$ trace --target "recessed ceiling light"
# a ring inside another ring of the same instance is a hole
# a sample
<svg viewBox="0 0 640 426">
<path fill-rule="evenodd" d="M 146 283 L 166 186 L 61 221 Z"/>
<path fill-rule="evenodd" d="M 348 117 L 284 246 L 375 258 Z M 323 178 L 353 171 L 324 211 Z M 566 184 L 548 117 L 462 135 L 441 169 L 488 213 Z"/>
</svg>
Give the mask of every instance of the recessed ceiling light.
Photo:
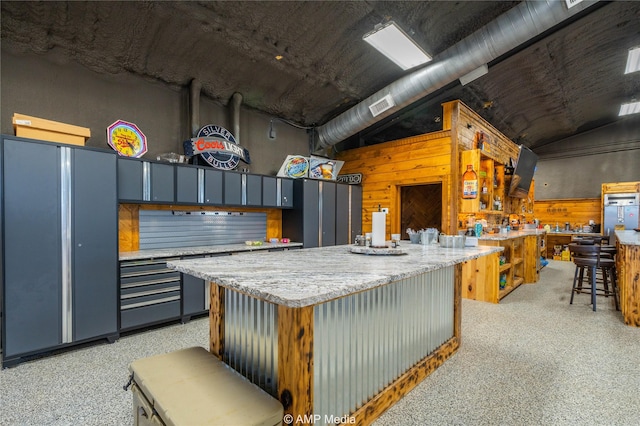
<svg viewBox="0 0 640 426">
<path fill-rule="evenodd" d="M 275 59 L 279 61 L 283 59 L 283 56 L 282 55 L 278 55 L 274 57 L 276 58 Z"/>
<path fill-rule="evenodd" d="M 370 44 L 390 59 L 404 70 L 406 70 L 430 61 L 432 58 L 392 20 L 384 24 L 377 24 L 374 30 L 364 35 L 363 40 Z"/>
<path fill-rule="evenodd" d="M 633 114 L 640 113 L 640 102 L 637 102 L 633 101 L 635 102 L 626 103 L 621 105 L 619 113 L 619 116 L 621 116 Z"/>
<path fill-rule="evenodd" d="M 629 49 L 626 67 L 625 70 L 625 74 L 635 72 L 640 70 L 640 47 L 634 47 L 636 48 Z"/>
</svg>

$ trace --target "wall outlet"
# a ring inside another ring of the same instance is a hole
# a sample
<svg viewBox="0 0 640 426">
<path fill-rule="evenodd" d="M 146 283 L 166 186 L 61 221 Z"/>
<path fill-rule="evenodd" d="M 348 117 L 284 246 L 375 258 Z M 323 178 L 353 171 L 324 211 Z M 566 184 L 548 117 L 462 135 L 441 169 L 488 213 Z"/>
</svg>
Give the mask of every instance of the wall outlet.
<svg viewBox="0 0 640 426">
<path fill-rule="evenodd" d="M 388 214 L 389 214 L 389 209 L 387 208 L 381 208 L 381 212 Z"/>
</svg>

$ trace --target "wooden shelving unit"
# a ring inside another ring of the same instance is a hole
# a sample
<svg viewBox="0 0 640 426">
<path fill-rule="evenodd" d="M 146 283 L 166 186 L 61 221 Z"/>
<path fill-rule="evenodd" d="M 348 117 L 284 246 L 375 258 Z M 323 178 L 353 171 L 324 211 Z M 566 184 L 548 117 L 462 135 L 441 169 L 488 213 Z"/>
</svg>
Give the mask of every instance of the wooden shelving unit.
<svg viewBox="0 0 640 426">
<path fill-rule="evenodd" d="M 481 240 L 482 245 L 496 246 L 500 246 L 504 248 L 503 252 L 498 254 L 498 260 L 502 255 L 504 258 L 504 264 L 499 264 L 495 270 L 489 272 L 494 276 L 490 279 L 485 277 L 485 281 L 492 281 L 485 284 L 491 290 L 487 290 L 483 293 L 476 292 L 472 294 L 463 292 L 463 297 L 497 303 L 503 298 L 522 284 L 529 281 L 525 273 L 527 264 L 530 262 L 525 251 L 525 240 L 532 237 L 535 245 L 536 235 L 532 236 L 525 236 L 503 240 Z M 506 278 L 506 282 L 504 287 L 500 289 L 500 280 Z"/>
<path fill-rule="evenodd" d="M 488 156 L 481 150 L 475 149 L 460 152 L 460 170 L 461 176 L 466 170 L 467 165 L 471 165 L 478 176 L 478 196 L 474 199 L 465 199 L 460 196 L 460 204 L 459 213 L 486 213 L 490 214 L 501 213 L 507 213 L 503 210 L 495 210 L 494 200 L 499 196 L 502 204 L 505 200 L 505 189 L 504 166 Z M 486 187 L 486 192 L 482 190 Z"/>
</svg>

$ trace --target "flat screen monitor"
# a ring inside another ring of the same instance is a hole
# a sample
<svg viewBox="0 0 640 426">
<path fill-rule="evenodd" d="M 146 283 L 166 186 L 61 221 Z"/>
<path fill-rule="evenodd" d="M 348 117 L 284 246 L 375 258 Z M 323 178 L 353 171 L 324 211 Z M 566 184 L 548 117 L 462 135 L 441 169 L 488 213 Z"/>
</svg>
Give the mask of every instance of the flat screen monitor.
<svg viewBox="0 0 640 426">
<path fill-rule="evenodd" d="M 515 167 L 508 194 L 509 196 L 519 198 L 527 198 L 530 187 L 536 167 L 538 156 L 528 148 L 520 144 L 518 159 Z"/>
</svg>

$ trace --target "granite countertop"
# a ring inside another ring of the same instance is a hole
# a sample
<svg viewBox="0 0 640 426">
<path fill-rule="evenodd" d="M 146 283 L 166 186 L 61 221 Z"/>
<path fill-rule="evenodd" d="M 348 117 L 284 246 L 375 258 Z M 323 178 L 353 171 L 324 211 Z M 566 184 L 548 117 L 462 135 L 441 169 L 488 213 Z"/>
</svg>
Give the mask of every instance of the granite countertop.
<svg viewBox="0 0 640 426">
<path fill-rule="evenodd" d="M 347 245 L 267 253 L 253 257 L 237 256 L 168 261 L 167 266 L 177 270 L 218 284 L 224 287 L 243 292 L 259 299 L 290 307 L 301 307 L 314 305 L 426 272 L 439 269 L 493 253 L 503 251 L 502 247 L 479 246 L 460 249 L 446 249 L 436 245 L 424 246 L 403 241 L 399 247 L 407 253 L 399 256 L 357 254 L 351 252 L 352 245 Z"/>
<path fill-rule="evenodd" d="M 622 230 L 624 231 L 615 230 L 615 235 L 619 243 L 625 245 L 629 245 L 640 246 L 640 233 L 633 230 Z"/>
<path fill-rule="evenodd" d="M 124 252 L 119 253 L 119 261 L 133 260 L 178 257 L 196 255 L 234 253 L 260 251 L 265 251 L 270 249 L 274 249 L 296 247 L 302 247 L 304 244 L 295 242 L 285 243 L 275 243 L 265 242 L 259 246 L 249 246 L 245 244 L 232 244 L 208 246 L 187 247 L 158 249 L 153 249 Z"/>
<path fill-rule="evenodd" d="M 499 241 L 513 239 L 526 236 L 533 235 L 543 235 L 547 232 L 543 229 L 524 229 L 526 230 L 510 231 L 506 233 L 502 232 L 493 234 L 483 233 L 479 238 L 479 240 L 490 240 Z"/>
</svg>

